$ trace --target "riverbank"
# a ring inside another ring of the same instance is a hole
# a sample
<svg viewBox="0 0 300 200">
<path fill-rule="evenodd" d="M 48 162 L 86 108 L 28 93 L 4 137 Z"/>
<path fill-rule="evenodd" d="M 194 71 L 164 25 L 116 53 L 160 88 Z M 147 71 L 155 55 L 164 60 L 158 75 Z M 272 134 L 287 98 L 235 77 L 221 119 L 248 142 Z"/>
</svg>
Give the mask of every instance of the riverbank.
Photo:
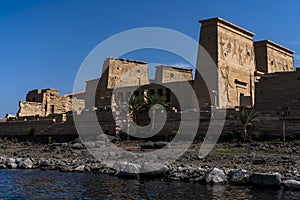
<svg viewBox="0 0 300 200">
<path fill-rule="evenodd" d="M 149 162 L 139 165 L 130 164 L 130 160 L 126 163 L 122 163 L 118 166 L 110 167 L 94 159 L 84 147 L 85 146 L 77 142 L 67 143 L 40 144 L 28 142 L 15 143 L 11 141 L 0 141 L 0 168 L 17 168 L 51 170 L 58 170 L 66 172 L 76 171 L 81 172 L 87 171 L 119 176 L 137 178 L 150 178 L 154 177 L 170 181 L 175 181 L 194 182 L 204 184 L 210 183 L 244 185 L 256 185 L 279 188 L 284 187 L 292 189 L 300 189 L 300 157 L 297 153 L 300 149 L 300 143 L 296 142 L 287 143 L 284 147 L 282 143 L 254 143 L 250 144 L 228 143 L 223 143 L 217 144 L 211 153 L 204 158 L 198 159 L 198 153 L 201 143 L 191 145 L 187 152 L 173 163 L 153 163 Z M 158 146 L 165 143 L 147 143 L 136 141 L 135 142 L 123 143 L 119 145 L 124 149 L 134 152 L 145 152 L 153 150 L 145 147 Z M 155 168 L 158 164 L 161 170 L 152 173 L 141 175 L 136 173 L 142 167 Z M 114 168 L 130 167 L 133 174 L 123 173 Z"/>
</svg>

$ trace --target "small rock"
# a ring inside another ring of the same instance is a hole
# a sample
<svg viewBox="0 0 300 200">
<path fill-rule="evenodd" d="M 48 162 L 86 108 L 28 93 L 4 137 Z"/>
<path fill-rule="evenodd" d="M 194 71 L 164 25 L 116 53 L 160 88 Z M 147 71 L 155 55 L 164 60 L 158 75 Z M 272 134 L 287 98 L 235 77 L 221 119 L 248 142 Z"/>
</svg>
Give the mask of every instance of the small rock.
<svg viewBox="0 0 300 200">
<path fill-rule="evenodd" d="M 40 160 L 39 162 L 39 166 L 45 168 L 45 167 L 49 167 L 50 165 L 50 161 L 46 160 Z"/>
<path fill-rule="evenodd" d="M 71 148 L 74 149 L 84 149 L 84 148 L 83 144 L 79 143 L 75 143 L 71 145 Z"/>
<path fill-rule="evenodd" d="M 225 183 L 227 182 L 227 178 L 223 170 L 221 170 L 217 168 L 213 168 L 212 170 L 207 173 L 205 179 L 206 183 Z"/>
<path fill-rule="evenodd" d="M 79 166 L 73 169 L 73 171 L 81 172 L 85 171 L 85 165 L 79 165 Z"/>
<path fill-rule="evenodd" d="M 86 148 L 94 148 L 95 146 L 95 142 L 85 142 L 84 145 Z"/>
</svg>

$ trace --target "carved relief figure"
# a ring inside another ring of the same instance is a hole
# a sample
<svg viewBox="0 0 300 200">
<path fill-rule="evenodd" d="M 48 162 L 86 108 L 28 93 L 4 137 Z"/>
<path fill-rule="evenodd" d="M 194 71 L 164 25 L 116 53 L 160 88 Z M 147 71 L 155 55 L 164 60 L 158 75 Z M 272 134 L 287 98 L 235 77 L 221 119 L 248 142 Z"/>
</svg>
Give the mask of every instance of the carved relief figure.
<svg viewBox="0 0 300 200">
<path fill-rule="evenodd" d="M 239 53 L 239 64 L 242 65 L 243 65 L 243 58 L 242 53 L 243 55 L 243 48 L 242 50 L 241 46 L 238 47 L 238 53 L 239 51 L 238 55 Z"/>
<path fill-rule="evenodd" d="M 225 66 L 223 66 L 220 70 L 222 76 L 224 81 L 225 89 L 223 92 L 224 93 L 222 94 L 227 96 L 227 101 L 229 102 L 231 101 L 229 93 L 230 88 L 234 88 L 235 87 L 231 84 L 230 79 L 229 70 L 229 66 L 227 65 Z"/>
<path fill-rule="evenodd" d="M 224 55 L 224 48 L 225 42 L 223 42 L 223 38 L 221 34 L 220 39 L 220 50 L 221 58 L 224 59 L 225 58 Z"/>
<path fill-rule="evenodd" d="M 236 56 L 237 52 L 237 43 L 236 45 L 237 41 L 235 40 L 234 39 L 233 46 L 233 51 L 232 58 L 234 58 Z"/>
</svg>

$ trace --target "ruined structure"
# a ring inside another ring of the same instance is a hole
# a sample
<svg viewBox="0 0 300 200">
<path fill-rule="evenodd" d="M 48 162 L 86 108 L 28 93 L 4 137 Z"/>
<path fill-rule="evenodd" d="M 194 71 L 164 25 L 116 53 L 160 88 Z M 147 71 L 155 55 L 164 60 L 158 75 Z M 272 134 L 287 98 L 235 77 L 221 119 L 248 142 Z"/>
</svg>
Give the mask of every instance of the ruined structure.
<svg viewBox="0 0 300 200">
<path fill-rule="evenodd" d="M 85 106 L 84 100 L 81 100 L 74 96 L 73 100 L 78 103 L 74 103 L 74 109 L 72 109 L 72 94 L 61 96 L 59 94 L 59 90 L 55 89 L 46 89 L 42 90 L 38 89 L 27 92 L 29 93 L 26 96 L 26 101 L 19 101 L 19 110 L 17 115 L 19 118 L 26 117 L 34 116 L 41 117 L 46 117 L 52 114 L 62 114 L 71 111 L 75 111 L 80 112 Z"/>
</svg>

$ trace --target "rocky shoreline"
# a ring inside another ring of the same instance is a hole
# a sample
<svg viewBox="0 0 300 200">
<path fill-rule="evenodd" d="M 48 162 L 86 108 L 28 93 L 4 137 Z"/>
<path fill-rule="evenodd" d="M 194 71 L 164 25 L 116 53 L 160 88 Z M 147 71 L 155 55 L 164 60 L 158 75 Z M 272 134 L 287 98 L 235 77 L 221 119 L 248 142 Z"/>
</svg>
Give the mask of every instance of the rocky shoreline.
<svg viewBox="0 0 300 200">
<path fill-rule="evenodd" d="M 298 147 L 298 143 L 291 143 L 283 147 L 281 143 L 275 144 L 218 144 L 211 154 L 202 159 L 197 158 L 196 153 L 200 144 L 195 144 L 181 157 L 175 162 L 171 164 L 165 163 L 160 163 L 148 161 L 140 164 L 131 163 L 130 160 L 126 161 L 113 163 L 113 167 L 104 164 L 99 161 L 94 159 L 85 148 L 83 144 L 77 142 L 67 143 L 37 144 L 29 142 L 15 143 L 8 141 L 0 141 L 0 168 L 5 169 L 30 169 L 53 170 L 59 170 L 63 172 L 88 172 L 99 173 L 127 178 L 136 178 L 147 179 L 158 178 L 165 181 L 173 181 L 192 182 L 202 184 L 224 184 L 250 186 L 269 187 L 277 189 L 283 189 L 300 190 L 300 178 L 298 158 L 296 154 Z M 133 142 L 122 145 L 124 149 L 133 151 L 133 149 L 140 151 L 146 151 L 137 147 L 145 146 L 145 143 Z M 270 149 L 282 151 L 280 154 L 276 154 L 272 158 Z M 279 164 L 270 159 L 280 159 L 282 162 Z M 140 174 L 141 171 L 152 171 L 148 173 Z M 252 157 L 252 163 L 246 159 Z M 254 157 L 253 154 L 260 154 Z M 268 153 L 263 154 L 264 150 Z M 247 147 L 247 151 L 243 150 Z M 125 168 L 127 172 L 123 172 Z"/>
</svg>

